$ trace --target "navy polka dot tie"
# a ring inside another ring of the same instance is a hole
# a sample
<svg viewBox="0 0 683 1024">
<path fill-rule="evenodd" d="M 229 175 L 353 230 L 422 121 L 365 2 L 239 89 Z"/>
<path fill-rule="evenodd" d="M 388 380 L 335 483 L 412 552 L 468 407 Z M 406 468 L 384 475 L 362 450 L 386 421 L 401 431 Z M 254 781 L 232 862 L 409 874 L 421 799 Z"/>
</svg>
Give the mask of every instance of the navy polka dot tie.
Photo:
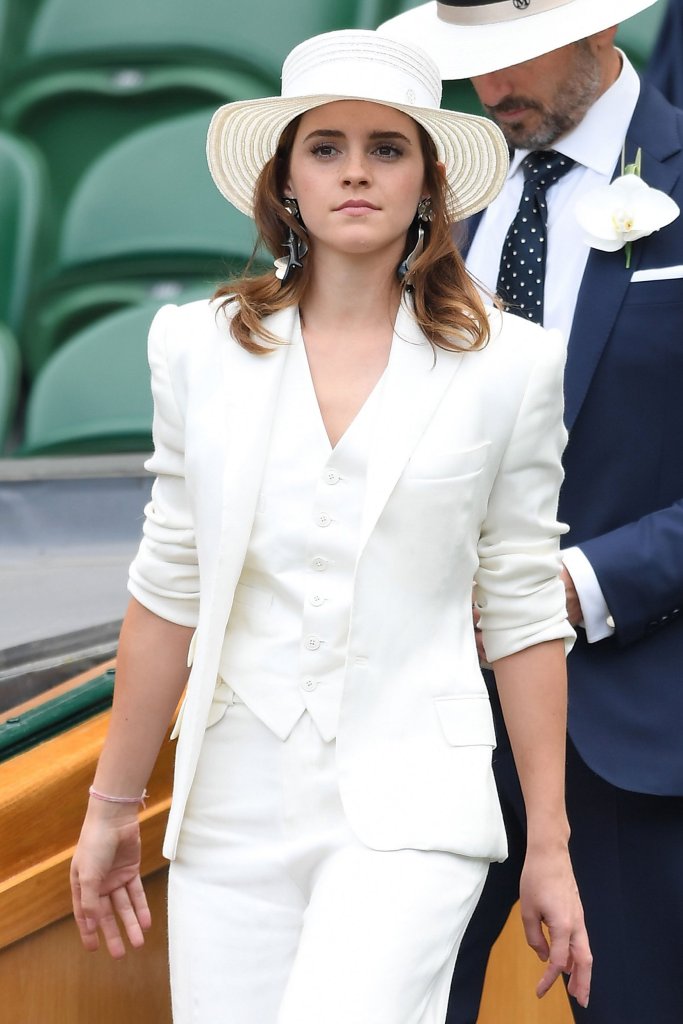
<svg viewBox="0 0 683 1024">
<path fill-rule="evenodd" d="M 544 280 L 545 274 L 547 210 L 546 191 L 574 166 L 575 161 L 553 150 L 531 152 L 522 162 L 525 183 L 518 210 L 508 231 L 502 251 L 497 286 L 497 291 L 504 303 L 505 310 L 539 323 L 543 323 Z"/>
</svg>

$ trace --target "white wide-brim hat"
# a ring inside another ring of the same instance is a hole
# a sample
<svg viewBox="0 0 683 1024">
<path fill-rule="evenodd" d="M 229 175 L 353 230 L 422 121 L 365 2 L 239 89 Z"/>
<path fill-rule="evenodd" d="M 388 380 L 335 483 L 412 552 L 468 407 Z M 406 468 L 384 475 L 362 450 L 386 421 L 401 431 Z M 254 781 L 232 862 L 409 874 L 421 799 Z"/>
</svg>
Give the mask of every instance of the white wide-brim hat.
<svg viewBox="0 0 683 1024">
<path fill-rule="evenodd" d="M 496 197 L 505 179 L 508 166 L 508 147 L 500 130 L 487 118 L 440 109 L 441 81 L 438 69 L 429 55 L 413 45 L 364 30 L 341 30 L 312 37 L 297 46 L 286 59 L 282 71 L 282 96 L 227 103 L 218 109 L 211 120 L 207 141 L 207 155 L 210 171 L 219 190 L 239 210 L 252 217 L 255 186 L 265 163 L 274 156 L 283 130 L 298 114 L 330 102 L 360 99 L 386 105 L 408 114 L 426 130 L 435 144 L 439 160 L 443 163 L 451 193 L 447 212 L 452 221 L 463 219 L 484 208 Z"/>
<path fill-rule="evenodd" d="M 439 2 L 432 1 L 408 10 L 380 25 L 379 32 L 397 40 L 409 41 L 416 38 L 437 63 L 443 79 L 469 78 L 489 73 L 527 61 L 615 25 L 654 4 L 657 0 L 488 0 L 443 0 Z"/>
</svg>

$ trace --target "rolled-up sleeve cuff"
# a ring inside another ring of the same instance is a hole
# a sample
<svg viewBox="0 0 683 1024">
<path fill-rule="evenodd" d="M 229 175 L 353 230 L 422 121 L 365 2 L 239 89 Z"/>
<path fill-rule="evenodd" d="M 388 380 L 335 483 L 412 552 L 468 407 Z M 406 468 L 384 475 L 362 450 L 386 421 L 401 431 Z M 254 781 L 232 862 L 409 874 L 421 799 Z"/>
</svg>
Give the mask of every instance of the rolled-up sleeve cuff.
<svg viewBox="0 0 683 1024">
<path fill-rule="evenodd" d="M 127 588 L 130 594 L 141 604 L 159 617 L 178 625 L 191 627 L 196 629 L 199 616 L 199 594 L 180 596 L 176 593 L 164 592 L 160 590 L 152 590 L 142 584 L 131 575 L 128 580 Z"/>
</svg>

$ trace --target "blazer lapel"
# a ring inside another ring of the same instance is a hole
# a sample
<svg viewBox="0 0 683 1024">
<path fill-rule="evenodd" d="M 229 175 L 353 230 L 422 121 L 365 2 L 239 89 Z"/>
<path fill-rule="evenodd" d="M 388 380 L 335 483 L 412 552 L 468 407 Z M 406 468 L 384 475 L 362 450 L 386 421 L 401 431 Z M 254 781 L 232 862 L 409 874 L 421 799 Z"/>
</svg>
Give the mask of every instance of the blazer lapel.
<svg viewBox="0 0 683 1024">
<path fill-rule="evenodd" d="M 441 399 L 461 364 L 462 354 L 440 350 L 434 351 L 414 320 L 411 310 L 404 300 L 399 308 L 375 432 L 368 463 L 366 496 L 361 527 L 359 553 L 363 549 L 389 497 L 413 450 L 434 414 Z"/>
<path fill-rule="evenodd" d="M 269 443 L 272 424 L 288 345 L 280 345 L 267 355 L 255 355 L 247 352 L 232 341 L 232 348 L 226 343 L 223 352 L 225 411 L 224 427 L 226 440 L 223 467 L 223 497 L 217 583 L 220 591 L 230 603 L 243 562 L 254 519 Z M 264 319 L 264 326 L 275 335 L 287 342 L 293 337 L 299 307 L 289 307 Z M 228 614 L 222 608 L 222 616 Z"/>
<path fill-rule="evenodd" d="M 647 249 L 646 238 L 633 243 L 631 265 L 627 270 L 623 250 L 611 253 L 591 249 L 579 292 L 569 343 L 565 379 L 565 420 L 568 430 L 572 428 L 587 393 L 592 378 L 625 299 L 632 275 L 638 268 Z M 670 194 L 678 177 L 678 169 L 667 162 L 670 156 L 679 152 L 681 147 L 666 101 L 646 83 L 642 83 L 641 92 L 625 142 L 627 159 L 633 160 L 639 147 L 643 152 L 643 178 L 650 186 Z M 617 166 L 614 177 L 621 172 Z"/>
</svg>

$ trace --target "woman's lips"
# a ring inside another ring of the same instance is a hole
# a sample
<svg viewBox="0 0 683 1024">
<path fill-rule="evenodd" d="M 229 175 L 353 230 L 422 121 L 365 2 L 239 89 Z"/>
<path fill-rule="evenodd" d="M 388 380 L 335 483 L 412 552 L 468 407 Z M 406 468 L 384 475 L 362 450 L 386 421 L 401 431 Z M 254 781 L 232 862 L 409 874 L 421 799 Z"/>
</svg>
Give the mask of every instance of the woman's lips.
<svg viewBox="0 0 683 1024">
<path fill-rule="evenodd" d="M 351 200 L 339 206 L 336 212 L 341 212 L 353 216 L 358 216 L 372 212 L 377 210 L 378 208 L 366 201 L 357 201 Z"/>
</svg>

